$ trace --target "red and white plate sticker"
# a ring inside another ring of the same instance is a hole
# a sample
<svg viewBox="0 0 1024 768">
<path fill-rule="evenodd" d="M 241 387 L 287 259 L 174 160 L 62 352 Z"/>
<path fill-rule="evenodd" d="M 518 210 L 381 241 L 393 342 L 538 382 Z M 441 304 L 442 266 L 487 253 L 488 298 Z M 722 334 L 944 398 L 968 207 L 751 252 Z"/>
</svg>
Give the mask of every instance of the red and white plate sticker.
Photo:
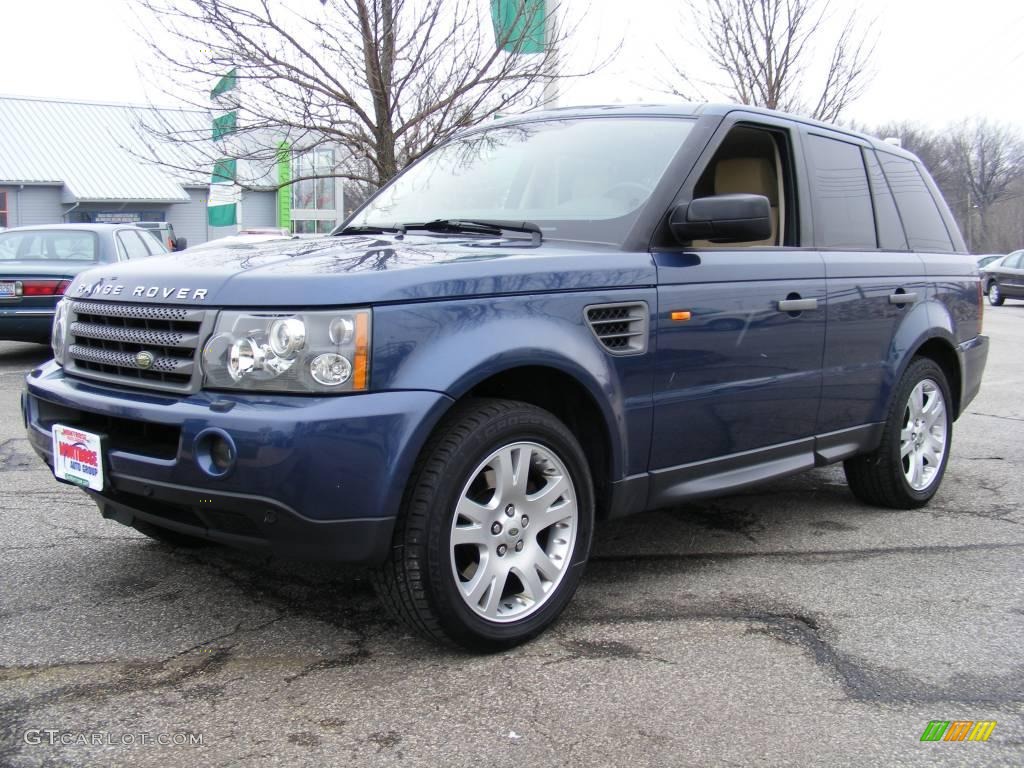
<svg viewBox="0 0 1024 768">
<path fill-rule="evenodd" d="M 52 427 L 54 473 L 56 478 L 98 491 L 104 490 L 101 439 L 99 435 L 57 424 Z"/>
</svg>

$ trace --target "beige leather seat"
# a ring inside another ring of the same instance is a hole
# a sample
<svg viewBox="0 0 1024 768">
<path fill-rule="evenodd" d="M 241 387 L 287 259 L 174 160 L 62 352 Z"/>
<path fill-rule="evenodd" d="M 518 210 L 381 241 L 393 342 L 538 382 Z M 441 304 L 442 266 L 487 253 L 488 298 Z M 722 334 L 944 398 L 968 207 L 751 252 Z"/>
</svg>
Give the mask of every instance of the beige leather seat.
<svg viewBox="0 0 1024 768">
<path fill-rule="evenodd" d="M 779 207 L 779 183 L 774 161 L 761 157 L 743 157 L 739 158 L 720 159 L 715 166 L 714 191 L 715 195 L 741 193 L 762 195 L 768 198 L 771 208 L 771 237 L 765 240 L 745 241 L 738 244 L 744 246 L 769 246 L 778 244 L 780 214 Z M 722 247 L 722 244 L 702 240 L 693 242 L 693 247 Z"/>
</svg>

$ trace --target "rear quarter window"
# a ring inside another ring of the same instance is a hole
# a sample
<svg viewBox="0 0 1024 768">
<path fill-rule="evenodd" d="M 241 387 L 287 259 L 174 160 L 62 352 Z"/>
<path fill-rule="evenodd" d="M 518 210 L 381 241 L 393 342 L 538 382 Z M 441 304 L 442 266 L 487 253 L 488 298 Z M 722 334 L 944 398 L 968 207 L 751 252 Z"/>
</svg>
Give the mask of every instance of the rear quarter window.
<svg viewBox="0 0 1024 768">
<path fill-rule="evenodd" d="M 909 246 L 892 193 L 889 188 L 878 160 L 873 151 L 865 149 L 864 158 L 867 169 L 874 206 L 876 227 L 879 247 L 885 250 L 906 251 Z"/>
<path fill-rule="evenodd" d="M 916 251 L 953 252 L 953 245 L 937 205 L 922 177 L 917 164 L 909 160 L 882 152 L 879 157 L 900 214 L 910 248 Z"/>
</svg>

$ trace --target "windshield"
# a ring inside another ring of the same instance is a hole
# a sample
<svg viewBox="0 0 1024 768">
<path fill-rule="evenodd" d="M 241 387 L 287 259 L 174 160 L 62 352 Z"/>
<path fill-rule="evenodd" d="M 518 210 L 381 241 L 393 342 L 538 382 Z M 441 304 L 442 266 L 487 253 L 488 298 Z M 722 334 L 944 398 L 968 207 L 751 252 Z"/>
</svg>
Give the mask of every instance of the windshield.
<svg viewBox="0 0 1024 768">
<path fill-rule="evenodd" d="M 675 118 L 585 118 L 547 121 L 495 128 L 451 141 L 424 157 L 386 187 L 350 222 L 349 226 L 383 227 L 450 219 L 537 223 L 546 238 L 620 244 L 693 125 L 690 120 Z"/>
<path fill-rule="evenodd" d="M 98 240 L 95 233 L 87 231 L 65 230 L 32 230 L 28 231 L 11 231 L 0 234 L 0 261 L 13 260 L 56 260 L 90 262 L 98 262 Z"/>
</svg>

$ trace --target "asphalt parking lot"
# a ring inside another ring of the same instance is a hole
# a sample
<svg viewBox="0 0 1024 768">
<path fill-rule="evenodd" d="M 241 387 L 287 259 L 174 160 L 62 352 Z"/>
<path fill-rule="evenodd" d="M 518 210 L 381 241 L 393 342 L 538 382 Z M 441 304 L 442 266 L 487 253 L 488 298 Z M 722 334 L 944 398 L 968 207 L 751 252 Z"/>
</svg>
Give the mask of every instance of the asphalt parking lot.
<svg viewBox="0 0 1024 768">
<path fill-rule="evenodd" d="M 910 512 L 881 511 L 855 503 L 838 468 L 823 469 L 745 494 L 648 514 L 600 526 L 593 561 L 575 602 L 553 630 L 518 650 L 482 658 L 444 650 L 410 637 L 381 615 L 367 581 L 356 571 L 262 559 L 216 548 L 194 551 L 168 549 L 101 517 L 82 492 L 57 484 L 24 440 L 18 402 L 24 374 L 48 355 L 45 347 L 0 343 L 0 765 L 335 765 L 478 766 L 1024 765 L 1024 512 L 1022 504 L 1024 302 L 986 310 L 992 349 L 983 390 L 955 427 L 953 455 L 943 487 L 929 508 Z M 929 720 L 997 720 L 988 743 L 919 741 Z M 157 744 L 191 736 L 203 744 Z"/>
</svg>

